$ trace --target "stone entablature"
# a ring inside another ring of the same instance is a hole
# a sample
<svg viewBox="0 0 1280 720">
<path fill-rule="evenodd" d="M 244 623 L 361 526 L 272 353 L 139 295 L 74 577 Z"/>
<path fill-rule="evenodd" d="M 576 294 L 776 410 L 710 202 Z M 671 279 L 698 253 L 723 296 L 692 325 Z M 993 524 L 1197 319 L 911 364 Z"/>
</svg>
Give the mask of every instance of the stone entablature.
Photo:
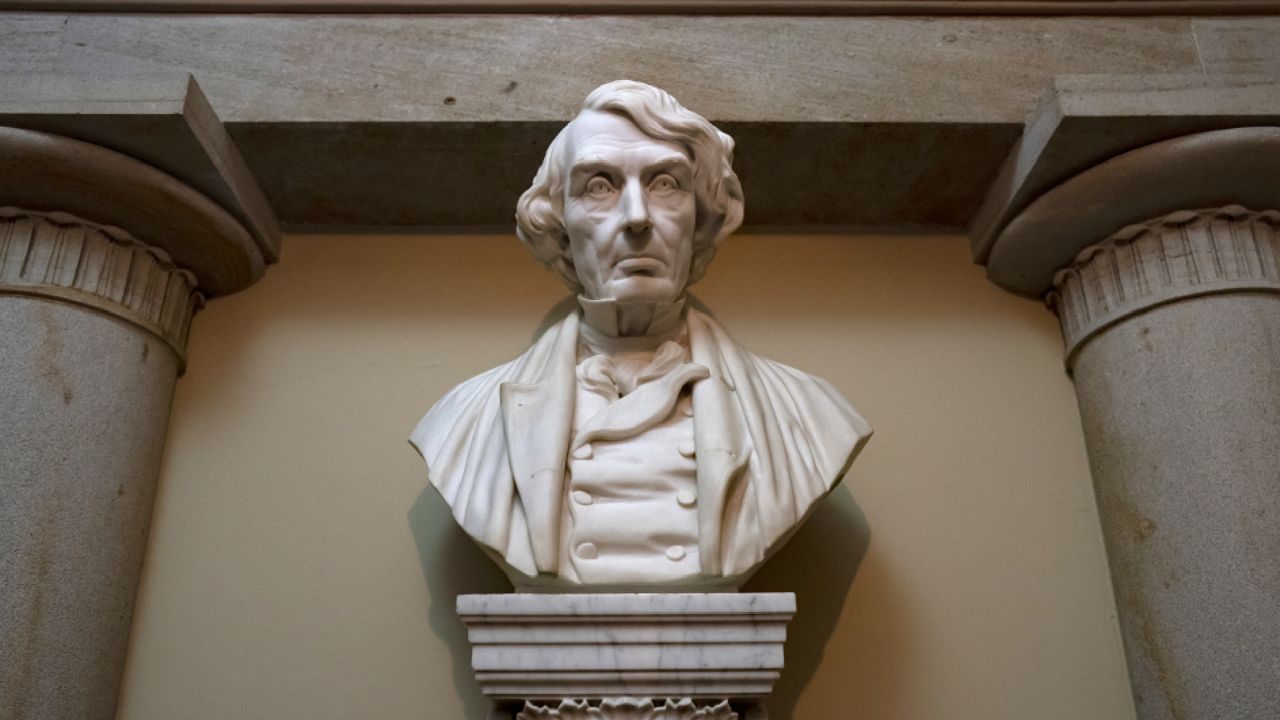
<svg viewBox="0 0 1280 720">
<path fill-rule="evenodd" d="M 1258 14 L 1280 14 L 1280 4 L 1264 0 L 1048 0 L 557 0 L 393 0 L 219 0 L 0 0 L 0 9 L 108 12 L 174 12 L 234 13 L 246 11 L 329 14 L 340 13 L 459 14 L 520 13 L 624 14 L 771 15 L 890 16 L 894 15 L 959 16 L 975 15 L 998 16 L 1118 15 L 1139 16 L 1186 15 L 1222 16 Z"/>
</svg>

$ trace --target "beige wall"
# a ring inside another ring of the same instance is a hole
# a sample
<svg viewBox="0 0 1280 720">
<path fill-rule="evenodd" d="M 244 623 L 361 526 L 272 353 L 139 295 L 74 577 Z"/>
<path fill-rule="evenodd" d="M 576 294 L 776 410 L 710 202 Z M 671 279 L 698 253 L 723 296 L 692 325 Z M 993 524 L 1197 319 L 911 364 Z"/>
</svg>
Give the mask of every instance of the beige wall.
<svg viewBox="0 0 1280 720">
<path fill-rule="evenodd" d="M 505 581 L 457 529 L 426 483 L 421 463 L 404 438 L 420 415 L 450 386 L 523 350 L 565 293 L 551 275 L 538 270 L 511 237 L 295 237 L 288 239 L 283 262 L 252 290 L 212 303 L 195 321 L 187 375 L 179 381 L 122 700 L 120 720 L 308 720 L 482 718 L 485 706 L 470 676 L 467 647 L 451 606 L 457 592 L 505 590 Z M 800 608 L 787 650 L 788 666 L 773 705 L 774 719 L 1123 720 L 1133 716 L 1074 396 L 1061 367 L 1056 322 L 1040 305 L 1001 293 L 968 260 L 965 242 L 957 237 L 787 237 L 739 236 L 730 240 L 696 293 L 744 346 L 831 380 L 873 424 L 877 433 L 847 479 L 787 549 L 753 580 L 748 590 L 796 590 Z"/>
</svg>

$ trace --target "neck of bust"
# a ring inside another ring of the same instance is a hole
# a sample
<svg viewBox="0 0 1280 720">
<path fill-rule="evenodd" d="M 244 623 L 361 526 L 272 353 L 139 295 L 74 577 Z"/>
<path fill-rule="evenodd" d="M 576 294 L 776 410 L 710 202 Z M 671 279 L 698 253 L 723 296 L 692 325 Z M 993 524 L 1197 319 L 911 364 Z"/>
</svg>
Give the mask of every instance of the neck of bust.
<svg viewBox="0 0 1280 720">
<path fill-rule="evenodd" d="M 683 327 L 685 300 L 683 295 L 673 301 L 630 303 L 622 303 L 612 299 L 595 300 L 579 295 L 578 300 L 583 312 L 581 331 L 584 340 L 593 351 L 606 353 L 623 352 L 652 351 L 664 342 L 677 338 Z"/>
</svg>

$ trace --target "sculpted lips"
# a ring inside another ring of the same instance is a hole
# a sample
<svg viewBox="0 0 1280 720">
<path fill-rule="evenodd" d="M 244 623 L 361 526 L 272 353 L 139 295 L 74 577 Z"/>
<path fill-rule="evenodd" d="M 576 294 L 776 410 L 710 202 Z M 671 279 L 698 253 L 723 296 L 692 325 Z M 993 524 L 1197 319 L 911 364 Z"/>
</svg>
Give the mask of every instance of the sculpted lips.
<svg viewBox="0 0 1280 720">
<path fill-rule="evenodd" d="M 654 275 L 663 269 L 664 263 L 656 258 L 645 256 L 635 256 L 622 259 L 614 267 L 625 275 Z"/>
</svg>

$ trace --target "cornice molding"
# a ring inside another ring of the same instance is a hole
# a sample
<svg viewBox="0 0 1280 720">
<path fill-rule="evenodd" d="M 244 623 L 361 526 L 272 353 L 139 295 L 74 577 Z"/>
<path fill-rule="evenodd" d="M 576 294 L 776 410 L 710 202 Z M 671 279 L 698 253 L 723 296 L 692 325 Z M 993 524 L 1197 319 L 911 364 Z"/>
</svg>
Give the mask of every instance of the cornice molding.
<svg viewBox="0 0 1280 720">
<path fill-rule="evenodd" d="M 686 14 L 709 15 L 828 15 L 1045 16 L 1085 15 L 1136 16 L 1194 15 L 1199 16 L 1280 15 L 1280 2 L 1273 0 L 564 0 L 557 2 L 537 0 L 0 0 L 0 10 L 83 12 L 246 13 L 344 13 L 457 14 L 516 13 L 539 14 Z"/>
<path fill-rule="evenodd" d="M 1267 209 L 1280 208 L 1280 126 L 1241 127 L 1197 133 L 1138 147 L 1076 174 L 1039 197 L 1008 223 L 993 245 L 987 263 L 988 278 L 1000 286 L 1031 297 L 1042 297 L 1053 289 L 1055 273 L 1078 262 L 1081 252 L 1115 237 L 1116 230 L 1153 218 L 1179 217 L 1178 212 L 1196 208 L 1222 208 L 1231 205 Z"/>
<path fill-rule="evenodd" d="M 1083 249 L 1071 265 L 1057 272 L 1047 302 L 1060 319 L 1066 349 L 1067 367 L 1071 368 L 1077 353 L 1089 339 L 1124 319 L 1157 306 L 1192 297 L 1233 292 L 1280 292 L 1280 210 L 1254 211 L 1235 205 L 1219 208 L 1176 212 L 1147 222 L 1123 228 L 1103 242 Z"/>
<path fill-rule="evenodd" d="M 242 223 L 202 193 L 153 166 L 100 145 L 53 134 L 0 126 L 0 204 L 46 213 L 63 213 L 76 218 L 90 218 L 99 225 L 123 228 L 139 242 L 161 251 L 175 264 L 194 273 L 202 293 L 213 298 L 245 289 L 263 275 L 265 265 L 262 252 Z"/>
<path fill-rule="evenodd" d="M 181 368 L 185 363 L 185 349 L 192 315 L 204 303 L 193 273 L 174 264 L 164 251 L 140 242 L 120 228 L 96 224 L 65 213 L 32 211 L 13 207 L 0 207 L 0 294 L 31 295 L 55 299 L 104 312 L 147 331 L 159 338 L 175 352 Z"/>
</svg>

